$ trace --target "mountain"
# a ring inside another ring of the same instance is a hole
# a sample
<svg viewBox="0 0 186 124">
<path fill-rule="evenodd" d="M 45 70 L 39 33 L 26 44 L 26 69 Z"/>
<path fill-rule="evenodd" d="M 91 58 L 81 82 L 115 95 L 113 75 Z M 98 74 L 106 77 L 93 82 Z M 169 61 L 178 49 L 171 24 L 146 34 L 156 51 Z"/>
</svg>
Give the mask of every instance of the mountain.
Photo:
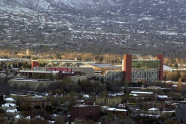
<svg viewBox="0 0 186 124">
<path fill-rule="evenodd" d="M 121 1 L 119 0 L 12 0 L 12 2 L 16 2 L 16 3 L 25 7 L 30 8 L 36 10 L 48 9 L 55 8 L 65 8 L 65 7 L 73 9 L 82 10 L 95 10 L 99 8 L 103 9 L 104 8 L 108 8 L 113 7 L 120 6 Z M 0 1 L 7 2 L 11 0 L 9 0 L 2 0 Z"/>
<path fill-rule="evenodd" d="M 185 56 L 181 51 L 185 51 L 186 29 L 185 22 L 186 24 L 186 4 L 185 0 L 110 0 L 0 0 L 0 40 L 1 46 L 6 46 L 10 44 L 17 44 L 11 46 L 17 48 L 27 48 L 29 44 L 30 49 L 37 50 L 55 50 L 76 51 L 80 51 L 100 53 L 113 53 L 122 54 L 125 52 L 130 53 L 149 54 L 149 50 L 153 53 L 151 54 L 164 53 L 165 55 L 176 56 L 174 55 Z M 38 49 L 39 46 L 43 49 Z"/>
</svg>

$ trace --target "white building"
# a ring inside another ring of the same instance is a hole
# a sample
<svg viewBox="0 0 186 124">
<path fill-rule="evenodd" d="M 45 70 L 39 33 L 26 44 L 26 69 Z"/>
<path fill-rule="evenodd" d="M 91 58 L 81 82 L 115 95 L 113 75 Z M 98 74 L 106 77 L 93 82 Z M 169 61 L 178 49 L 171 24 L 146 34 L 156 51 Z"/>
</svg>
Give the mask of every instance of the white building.
<svg viewBox="0 0 186 124">
<path fill-rule="evenodd" d="M 12 98 L 5 98 L 4 100 L 8 103 L 12 103 L 16 102 L 16 100 Z"/>
<path fill-rule="evenodd" d="M 18 113 L 17 109 L 9 110 L 10 109 L 6 110 L 6 114 L 9 116 L 16 116 Z"/>
<path fill-rule="evenodd" d="M 35 90 L 40 86 L 47 87 L 51 84 L 56 82 L 57 81 L 53 81 L 48 79 L 31 79 L 19 78 L 15 78 L 17 79 L 12 79 L 7 82 L 9 83 L 11 87 L 15 86 L 22 87 L 28 86 L 32 89 L 36 89 Z"/>
<path fill-rule="evenodd" d="M 1 106 L 4 111 L 8 110 L 12 110 L 16 109 L 16 104 L 12 103 L 5 103 L 7 104 L 2 104 Z"/>
</svg>

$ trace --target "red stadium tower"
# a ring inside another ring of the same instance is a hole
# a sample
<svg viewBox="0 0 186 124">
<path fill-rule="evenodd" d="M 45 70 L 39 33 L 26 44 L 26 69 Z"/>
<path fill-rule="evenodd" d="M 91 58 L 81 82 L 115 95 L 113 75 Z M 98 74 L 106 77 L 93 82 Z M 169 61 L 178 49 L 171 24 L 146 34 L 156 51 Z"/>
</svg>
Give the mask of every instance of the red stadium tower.
<svg viewBox="0 0 186 124">
<path fill-rule="evenodd" d="M 164 59 L 163 58 L 163 54 L 158 54 L 157 57 L 158 60 L 160 60 L 160 65 L 159 76 L 159 80 L 163 80 L 163 63 Z"/>
<path fill-rule="evenodd" d="M 124 70 L 123 70 L 125 73 L 125 79 L 130 82 L 131 82 L 131 78 L 132 74 L 131 76 L 132 70 L 132 55 L 126 54 L 124 56 Z"/>
<path fill-rule="evenodd" d="M 158 54 L 157 57 L 157 59 L 153 59 L 153 57 L 150 57 L 150 59 L 144 59 L 141 57 L 140 57 L 137 59 L 132 59 L 132 55 L 130 54 L 126 54 L 125 53 L 122 67 L 122 71 L 124 71 L 124 75 L 125 79 L 126 80 L 130 82 L 138 82 L 138 80 L 148 80 L 146 81 L 151 82 L 159 80 L 163 81 L 163 56 L 162 54 Z"/>
</svg>

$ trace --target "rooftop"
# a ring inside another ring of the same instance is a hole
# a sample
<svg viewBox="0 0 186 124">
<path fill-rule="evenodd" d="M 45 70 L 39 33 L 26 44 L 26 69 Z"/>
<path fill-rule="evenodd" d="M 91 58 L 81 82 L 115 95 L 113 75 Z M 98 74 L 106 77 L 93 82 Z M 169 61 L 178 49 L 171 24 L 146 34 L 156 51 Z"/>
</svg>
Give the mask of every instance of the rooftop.
<svg viewBox="0 0 186 124">
<path fill-rule="evenodd" d="M 74 105 L 74 107 L 87 107 L 96 106 L 100 106 L 98 105 L 89 105 L 77 104 L 78 105 Z"/>
<path fill-rule="evenodd" d="M 16 101 L 12 98 L 5 98 L 4 100 L 7 101 L 12 102 Z"/>
<path fill-rule="evenodd" d="M 11 81 L 18 81 L 31 82 L 42 82 L 51 81 L 53 80 L 45 79 L 33 79 L 19 78 L 15 78 L 10 80 Z"/>
<path fill-rule="evenodd" d="M 149 92 L 137 91 L 131 91 L 131 94 L 153 94 L 153 92 Z"/>
<path fill-rule="evenodd" d="M 35 61 L 39 61 L 52 62 L 82 62 L 79 60 L 59 60 L 47 59 L 39 59 Z"/>
<path fill-rule="evenodd" d="M 16 106 L 16 104 L 10 103 L 7 103 L 5 104 L 0 105 L 3 107 L 9 107 Z"/>
<path fill-rule="evenodd" d="M 148 109 L 148 111 L 158 111 L 160 109 L 156 108 L 152 108 Z"/>
<path fill-rule="evenodd" d="M 125 109 L 123 109 L 111 108 L 106 109 L 109 111 L 128 111 Z"/>
<path fill-rule="evenodd" d="M 158 95 L 158 98 L 168 98 L 168 96 L 166 95 Z"/>
<path fill-rule="evenodd" d="M 48 71 L 36 70 L 21 70 L 18 72 L 24 72 L 37 73 L 59 73 L 59 71 Z"/>
<path fill-rule="evenodd" d="M 159 61 L 161 60 L 157 60 L 145 59 L 139 59 L 141 60 L 137 59 L 132 59 L 132 61 Z"/>
<path fill-rule="evenodd" d="M 12 109 L 14 110 L 8 110 L 5 112 L 13 113 L 17 112 L 17 109 Z"/>
</svg>

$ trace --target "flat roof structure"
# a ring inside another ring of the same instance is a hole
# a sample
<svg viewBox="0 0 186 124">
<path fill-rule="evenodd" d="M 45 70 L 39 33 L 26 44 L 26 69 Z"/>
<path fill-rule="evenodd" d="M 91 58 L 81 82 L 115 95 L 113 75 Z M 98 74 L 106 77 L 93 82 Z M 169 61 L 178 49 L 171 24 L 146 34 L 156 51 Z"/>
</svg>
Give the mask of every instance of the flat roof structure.
<svg viewBox="0 0 186 124">
<path fill-rule="evenodd" d="M 91 78 L 95 76 L 94 73 L 94 71 L 92 67 L 37 67 L 32 68 L 35 69 L 33 70 L 29 70 L 31 71 L 35 71 L 34 70 L 37 71 L 39 72 L 40 70 L 41 72 L 44 71 L 52 69 L 56 70 L 54 69 L 59 70 L 57 69 L 61 70 L 59 69 L 63 70 L 63 69 L 64 68 L 64 70 L 66 69 L 68 70 L 66 71 L 62 71 L 64 73 L 73 73 L 77 71 L 80 72 L 85 73 L 88 78 Z M 25 72 L 28 70 L 22 70 L 24 71 L 20 70 L 23 72 L 25 71 Z M 48 72 L 50 72 L 49 70 Z M 36 73 L 38 72 L 34 72 Z"/>
<path fill-rule="evenodd" d="M 10 80 L 11 81 L 16 81 L 29 82 L 42 82 L 51 81 L 53 80 L 45 79 L 33 79 L 19 78 L 15 78 Z"/>
<path fill-rule="evenodd" d="M 131 91 L 131 94 L 153 94 L 153 92 L 148 92 L 136 91 Z"/>
<path fill-rule="evenodd" d="M 25 73 L 59 73 L 59 71 L 50 71 L 36 70 L 21 70 L 18 72 Z"/>
<path fill-rule="evenodd" d="M 97 106 L 101 106 L 99 105 L 85 105 L 81 104 L 77 104 L 72 107 L 88 107 Z"/>
<path fill-rule="evenodd" d="M 17 109 L 12 109 L 14 110 L 8 110 L 5 112 L 12 113 L 16 113 L 17 111 Z"/>
<path fill-rule="evenodd" d="M 2 104 L 1 107 L 12 107 L 17 105 L 13 103 L 4 103 L 6 104 Z"/>
<path fill-rule="evenodd" d="M 0 59 L 0 62 L 2 62 L 13 61 L 11 59 Z"/>
<path fill-rule="evenodd" d="M 126 109 L 122 109 L 112 108 L 108 108 L 107 111 L 128 111 Z"/>
<path fill-rule="evenodd" d="M 66 60 L 60 59 L 62 60 L 47 59 L 36 59 L 38 60 L 33 60 L 31 61 L 36 61 L 40 63 L 44 63 L 42 62 L 49 63 L 59 63 L 66 64 L 64 63 L 78 64 L 93 64 L 97 63 L 93 61 L 94 62 L 90 61 L 86 61 L 74 60 Z"/>
<path fill-rule="evenodd" d="M 33 61 L 44 62 L 82 62 L 79 60 L 60 60 L 46 59 L 39 59 L 35 60 L 31 60 Z"/>
<path fill-rule="evenodd" d="M 148 111 L 158 111 L 160 109 L 156 108 L 152 108 L 148 109 Z"/>
</svg>

